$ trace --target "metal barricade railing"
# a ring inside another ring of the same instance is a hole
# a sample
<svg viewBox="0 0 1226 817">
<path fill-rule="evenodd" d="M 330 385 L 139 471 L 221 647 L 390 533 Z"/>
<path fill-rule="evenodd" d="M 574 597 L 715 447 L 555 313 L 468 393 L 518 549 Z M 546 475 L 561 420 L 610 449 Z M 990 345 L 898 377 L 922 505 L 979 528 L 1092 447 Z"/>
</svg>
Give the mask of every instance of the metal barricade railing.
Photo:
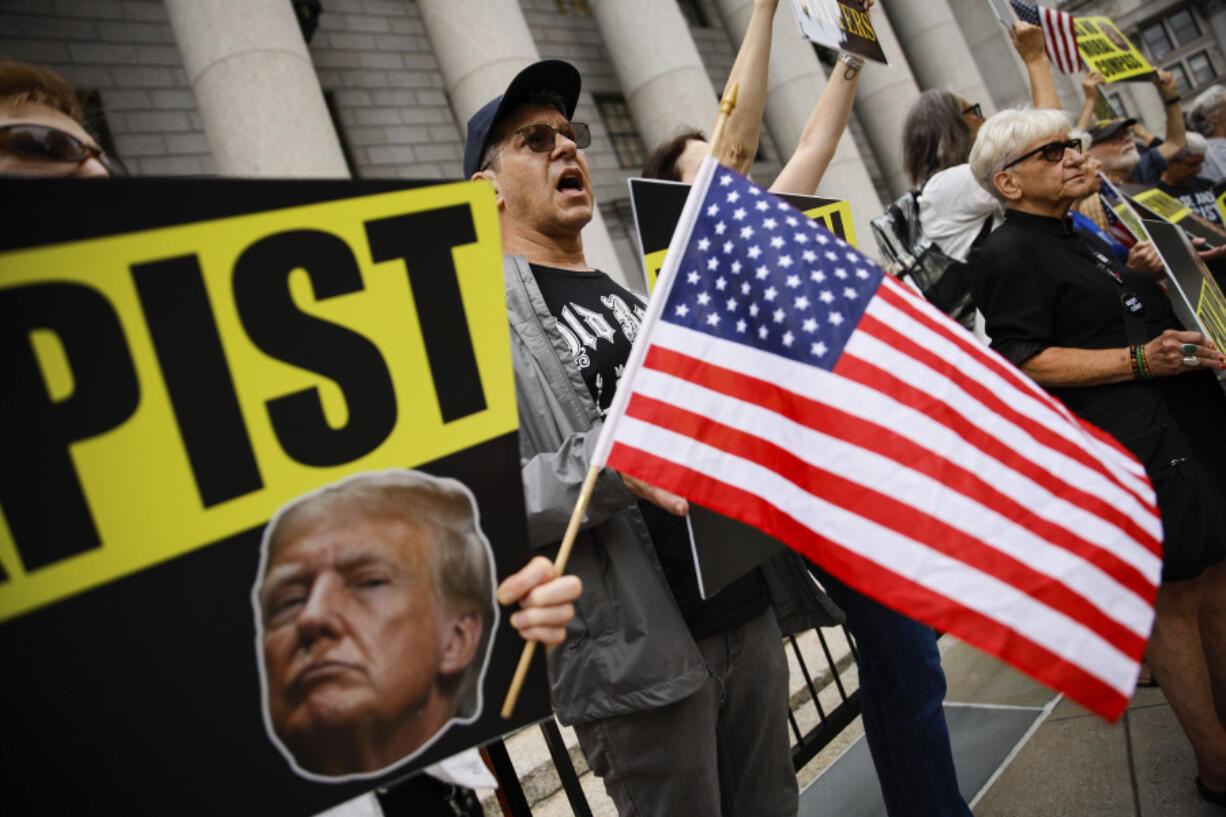
<svg viewBox="0 0 1226 817">
<path fill-rule="evenodd" d="M 818 628 L 815 632 L 825 658 L 830 682 L 834 683 L 838 696 L 838 702 L 829 712 L 823 707 L 820 697 L 820 690 L 814 681 L 795 636 L 790 636 L 787 640 L 797 661 L 813 706 L 817 710 L 818 722 L 814 727 L 803 733 L 796 719 L 796 710 L 789 710 L 789 721 L 793 735 L 792 755 L 794 768 L 798 771 L 807 764 L 846 727 L 859 715 L 860 708 L 858 687 L 849 693 L 840 669 L 832 655 L 829 645 L 822 630 Z M 849 646 L 851 661 L 858 665 L 858 654 L 849 632 L 843 626 L 842 630 Z"/>
<path fill-rule="evenodd" d="M 804 732 L 795 715 L 799 708 L 789 710 L 789 722 L 793 740 L 792 753 L 794 768 L 798 771 L 810 761 L 859 715 L 859 688 L 850 689 L 842 674 L 852 662 L 858 664 L 856 648 L 846 628 L 841 628 L 849 646 L 849 661 L 837 662 L 821 629 L 815 631 L 826 665 L 816 676 L 811 672 L 795 635 L 786 639 L 799 667 L 810 700 L 800 706 L 815 706 L 818 723 Z M 552 718 L 539 724 L 564 791 L 575 817 L 591 817 L 592 812 L 558 726 Z M 532 812 L 509 754 L 503 741 L 499 739 L 485 748 L 500 786 L 500 803 L 506 817 L 531 817 Z M 835 687 L 835 705 L 828 708 L 822 704 L 820 693 L 831 684 Z"/>
</svg>

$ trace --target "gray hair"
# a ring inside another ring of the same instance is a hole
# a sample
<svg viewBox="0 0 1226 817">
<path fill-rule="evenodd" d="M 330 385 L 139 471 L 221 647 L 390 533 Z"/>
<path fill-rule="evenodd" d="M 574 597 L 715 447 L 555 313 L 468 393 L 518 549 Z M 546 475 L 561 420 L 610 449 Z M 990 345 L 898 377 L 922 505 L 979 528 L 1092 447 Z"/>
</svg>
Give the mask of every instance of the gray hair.
<svg viewBox="0 0 1226 817">
<path fill-rule="evenodd" d="M 275 551 L 297 526 L 325 516 L 393 520 L 416 526 L 428 525 L 435 533 L 429 561 L 433 583 L 441 598 L 454 605 L 476 608 L 482 619 L 482 632 L 478 648 L 456 687 L 457 718 L 474 718 L 481 708 L 480 683 L 495 622 L 492 551 L 477 522 L 478 510 L 470 490 L 461 482 L 415 470 L 391 469 L 383 471 L 359 473 L 298 498 L 280 509 L 265 533 L 265 560 L 262 573 Z"/>
<path fill-rule="evenodd" d="M 1226 87 L 1215 85 L 1198 96 L 1187 109 L 1188 124 L 1198 133 L 1207 136 L 1211 134 L 1219 123 L 1221 108 L 1226 99 Z"/>
<path fill-rule="evenodd" d="M 1190 132 L 1186 134 L 1186 142 L 1185 147 L 1178 152 L 1173 158 L 1178 161 L 1185 162 L 1192 157 L 1202 157 L 1206 155 L 1208 148 L 1207 138 L 1196 132 Z"/>
<path fill-rule="evenodd" d="M 981 126 L 969 159 L 970 167 L 975 178 L 982 187 L 1002 202 L 1006 201 L 1002 193 L 995 187 L 994 178 L 1005 166 L 1022 154 L 1025 147 L 1037 141 L 1067 132 L 1070 126 L 1068 117 L 1061 111 L 1046 109 L 1006 109 L 995 114 Z"/>
</svg>

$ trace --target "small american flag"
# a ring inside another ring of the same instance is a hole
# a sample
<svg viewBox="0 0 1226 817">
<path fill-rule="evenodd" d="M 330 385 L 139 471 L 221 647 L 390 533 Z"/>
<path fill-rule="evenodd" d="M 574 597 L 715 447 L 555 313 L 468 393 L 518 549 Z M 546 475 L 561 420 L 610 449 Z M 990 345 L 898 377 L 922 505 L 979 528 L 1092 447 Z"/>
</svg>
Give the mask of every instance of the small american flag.
<svg viewBox="0 0 1226 817">
<path fill-rule="evenodd" d="M 1077 48 L 1072 15 L 1064 12 L 1020 0 L 1010 0 L 1012 7 L 1021 21 L 1034 25 L 1042 26 L 1047 54 L 1052 63 L 1063 73 L 1074 73 L 1083 70 L 1083 63 Z"/>
<path fill-rule="evenodd" d="M 708 159 L 692 190 L 593 459 L 752 525 L 785 542 L 860 591 L 1002 658 L 1111 720 L 1119 716 L 1130 697 L 1153 618 L 1152 604 L 1161 572 L 1161 524 L 1143 467 L 1105 433 L 1081 422 L 1020 372 L 850 246 L 787 205 Z"/>
</svg>

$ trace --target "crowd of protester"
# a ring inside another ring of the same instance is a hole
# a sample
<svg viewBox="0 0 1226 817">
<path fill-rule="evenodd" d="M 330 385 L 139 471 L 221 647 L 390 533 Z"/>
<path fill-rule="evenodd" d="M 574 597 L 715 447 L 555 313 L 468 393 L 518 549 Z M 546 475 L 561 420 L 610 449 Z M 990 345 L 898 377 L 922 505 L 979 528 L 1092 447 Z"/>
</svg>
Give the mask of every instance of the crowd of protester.
<svg viewBox="0 0 1226 817">
<path fill-rule="evenodd" d="M 1157 187 L 1213 225 L 1221 225 L 1212 185 L 1226 177 L 1226 89 L 1215 85 L 1184 108 L 1171 75 L 1158 71 L 1153 82 L 1166 111 L 1160 139 L 1133 118 L 1093 119 L 1104 78 L 1092 71 L 1084 78 L 1085 106 L 1076 121 L 1060 107 L 1040 28 L 1016 22 L 1010 34 L 1031 80 L 1032 105 L 983 117 L 981 102 L 941 89 L 926 90 L 906 110 L 902 154 L 924 232 L 966 280 L 959 307 L 976 316 L 976 334 L 1079 415 L 1111 433 L 1143 462 L 1155 487 L 1165 529 L 1162 584 L 1146 658 L 1196 754 L 1195 786 L 1203 799 L 1226 807 L 1226 458 L 1220 430 L 1226 399 L 1214 378 L 1226 360 L 1210 339 L 1179 324 L 1162 289 L 1167 270 L 1151 242 L 1126 240 L 1103 198 L 1102 180 Z M 684 523 L 686 500 L 639 480 L 609 472 L 598 481 L 570 568 L 577 577 L 558 577 L 542 556 L 503 583 L 499 601 L 522 605 L 512 622 L 526 637 L 566 646 L 549 654 L 553 702 L 561 720 L 574 726 L 584 753 L 621 814 L 796 814 L 798 800 L 787 735 L 787 667 L 780 635 L 845 617 L 859 645 L 863 724 L 890 817 L 969 815 L 959 789 L 942 708 L 945 686 L 934 632 L 786 553 L 706 600 L 699 596 Z M 463 174 L 492 182 L 498 204 L 521 426 L 522 473 L 532 544 L 544 547 L 560 538 L 643 312 L 644 299 L 586 263 L 580 232 L 596 208 L 586 157 L 591 129 L 571 121 L 582 80 L 569 64 L 550 60 L 529 66 L 468 122 Z M 48 70 L 9 61 L 0 64 L 0 175 L 108 177 L 124 172 L 85 129 L 72 87 Z M 643 175 L 688 182 L 711 149 L 728 166 L 747 173 L 758 147 L 776 0 L 758 0 L 729 79 L 741 92 L 718 145 L 711 146 L 697 122 L 651 152 Z M 863 61 L 841 53 L 796 146 L 770 190 L 814 194 L 850 115 Z M 572 355 L 559 334 L 564 308 L 576 302 L 622 330 L 610 343 Z M 1226 233 L 1219 247 L 1200 247 L 1209 262 L 1226 252 Z"/>
</svg>

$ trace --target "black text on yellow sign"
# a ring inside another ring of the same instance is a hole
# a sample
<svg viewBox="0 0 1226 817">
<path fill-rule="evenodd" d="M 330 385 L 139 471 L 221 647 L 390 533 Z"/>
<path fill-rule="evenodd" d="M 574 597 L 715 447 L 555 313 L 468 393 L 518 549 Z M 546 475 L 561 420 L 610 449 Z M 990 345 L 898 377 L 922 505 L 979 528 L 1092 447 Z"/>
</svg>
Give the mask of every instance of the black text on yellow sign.
<svg viewBox="0 0 1226 817">
<path fill-rule="evenodd" d="M 868 16 L 864 11 L 851 5 L 833 0 L 801 0 L 801 6 L 804 14 L 821 20 L 831 25 L 836 25 L 846 33 L 872 41 L 878 40 Z"/>
<path fill-rule="evenodd" d="M 1108 83 L 1153 73 L 1154 69 L 1108 17 L 1093 16 L 1074 18 L 1074 32 L 1079 52 L 1091 70 L 1099 71 Z"/>
<path fill-rule="evenodd" d="M 1202 278 L 1198 292 L 1192 293 L 1193 303 L 1197 318 L 1205 332 L 1220 350 L 1226 347 L 1226 297 L 1218 287 L 1211 273 L 1201 263 Z"/>
<path fill-rule="evenodd" d="M 804 215 L 814 220 L 820 221 L 829 230 L 855 247 L 856 243 L 854 227 L 851 214 L 850 203 L 843 199 L 832 203 L 804 211 Z M 644 258 L 644 267 L 646 271 L 648 291 L 654 289 L 657 277 L 664 264 L 667 248 L 646 254 Z"/>
<path fill-rule="evenodd" d="M 1134 199 L 1164 219 L 1173 223 L 1177 223 L 1190 214 L 1191 210 L 1179 201 L 1156 187 L 1134 195 Z"/>
<path fill-rule="evenodd" d="M 0 511 L 0 621 L 262 524 L 286 500 L 354 471 L 421 464 L 508 432 L 517 425 L 502 281 L 496 207 L 487 182 L 465 182 L 0 254 L 0 388 L 6 395 L 0 423 Z"/>
</svg>

